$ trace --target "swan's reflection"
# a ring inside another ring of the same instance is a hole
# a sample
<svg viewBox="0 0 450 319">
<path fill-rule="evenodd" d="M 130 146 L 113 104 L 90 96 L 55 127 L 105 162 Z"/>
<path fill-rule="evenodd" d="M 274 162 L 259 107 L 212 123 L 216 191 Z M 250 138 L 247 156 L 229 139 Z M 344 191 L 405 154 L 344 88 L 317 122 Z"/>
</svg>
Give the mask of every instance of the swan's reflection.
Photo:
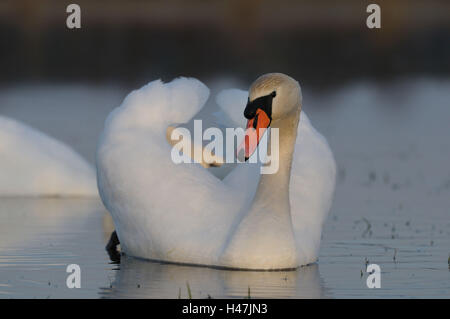
<svg viewBox="0 0 450 319">
<path fill-rule="evenodd" d="M 318 264 L 302 267 L 295 271 L 277 272 L 262 272 L 222 270 L 203 267 L 195 267 L 160 263 L 122 256 L 115 279 L 109 287 L 101 289 L 100 296 L 107 298 L 188 298 L 188 285 L 191 292 L 192 298 L 227 298 L 231 297 L 242 298 L 248 297 L 249 289 L 251 298 L 324 298 L 325 290 L 321 282 Z"/>
</svg>

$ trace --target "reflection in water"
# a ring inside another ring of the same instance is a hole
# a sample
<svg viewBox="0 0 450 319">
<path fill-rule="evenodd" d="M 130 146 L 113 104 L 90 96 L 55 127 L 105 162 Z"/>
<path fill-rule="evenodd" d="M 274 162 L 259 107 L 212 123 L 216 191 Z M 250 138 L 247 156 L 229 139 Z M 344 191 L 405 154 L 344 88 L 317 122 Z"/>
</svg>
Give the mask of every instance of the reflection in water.
<svg viewBox="0 0 450 319">
<path fill-rule="evenodd" d="M 9 249 L 18 245 L 23 246 L 35 243 L 43 234 L 54 233 L 72 233 L 76 227 L 86 222 L 92 214 L 103 214 L 104 209 L 98 199 L 94 198 L 75 198 L 41 197 L 3 197 L 0 201 L 0 251 L 3 249 Z"/>
<path fill-rule="evenodd" d="M 98 198 L 91 198 L 21 197 L 1 197 L 0 202 L 0 298 L 90 298 L 98 296 L 97 289 L 107 281 L 110 270 L 103 252 L 103 242 L 101 234 L 103 216 L 106 212 Z M 66 285 L 66 266 L 73 263 L 78 264 L 82 270 L 82 289 L 68 289 Z"/>
<path fill-rule="evenodd" d="M 277 272 L 240 271 L 222 270 L 203 267 L 197 267 L 169 264 L 148 261 L 125 256 L 121 256 L 120 267 L 117 271 L 114 282 L 107 288 L 101 288 L 100 297 L 110 298 L 188 298 L 187 287 L 188 283 L 193 298 L 222 298 L 233 297 L 240 298 L 248 296 L 248 288 L 252 298 L 323 298 L 325 294 L 325 289 L 319 274 L 318 264 L 302 267 L 295 271 Z"/>
</svg>

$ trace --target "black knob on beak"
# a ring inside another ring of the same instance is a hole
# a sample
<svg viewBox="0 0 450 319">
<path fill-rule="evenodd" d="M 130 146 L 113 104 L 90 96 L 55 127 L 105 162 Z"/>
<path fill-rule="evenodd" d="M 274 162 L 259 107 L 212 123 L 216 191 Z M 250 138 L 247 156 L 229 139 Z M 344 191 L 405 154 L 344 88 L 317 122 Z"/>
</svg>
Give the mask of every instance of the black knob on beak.
<svg viewBox="0 0 450 319">
<path fill-rule="evenodd" d="M 252 101 L 251 102 L 248 98 L 248 102 L 244 111 L 244 117 L 249 120 L 254 118 L 256 114 L 256 112 L 258 108 L 264 111 L 269 117 L 271 120 L 272 108 L 272 101 L 273 99 L 276 95 L 276 91 L 274 91 L 266 96 L 262 96 L 257 98 Z"/>
<path fill-rule="evenodd" d="M 256 113 L 257 107 L 256 103 L 253 103 L 256 101 L 250 102 L 250 99 L 248 99 L 248 102 L 246 107 L 244 111 L 244 117 L 249 120 L 253 118 L 254 117 Z"/>
</svg>

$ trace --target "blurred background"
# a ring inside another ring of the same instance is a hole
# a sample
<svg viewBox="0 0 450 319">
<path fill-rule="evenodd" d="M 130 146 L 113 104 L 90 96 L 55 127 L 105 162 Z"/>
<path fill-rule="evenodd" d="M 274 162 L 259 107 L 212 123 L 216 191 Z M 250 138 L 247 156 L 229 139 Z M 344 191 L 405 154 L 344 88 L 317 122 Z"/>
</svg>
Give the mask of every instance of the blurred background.
<svg viewBox="0 0 450 319">
<path fill-rule="evenodd" d="M 378 1 L 353 0 L 339 1 L 330 0 L 312 1 L 290 0 L 285 1 L 255 0 L 240 1 L 176 0 L 145 1 L 141 0 L 120 1 L 116 0 L 76 1 L 81 7 L 82 28 L 70 30 L 66 26 L 66 7 L 72 1 L 32 0 L 2 0 L 0 4 L 0 81 L 6 85 L 26 81 L 61 81 L 118 82 L 131 87 L 154 78 L 170 79 L 180 75 L 190 75 L 205 80 L 217 77 L 230 77 L 251 81 L 260 74 L 276 70 L 301 79 L 303 84 L 320 88 L 365 78 L 380 80 L 417 75 L 449 76 L 450 68 L 450 2 L 445 0 L 418 1 L 414 0 Z M 374 1 L 382 8 L 382 29 L 368 29 L 366 25 L 366 6 Z"/>
</svg>

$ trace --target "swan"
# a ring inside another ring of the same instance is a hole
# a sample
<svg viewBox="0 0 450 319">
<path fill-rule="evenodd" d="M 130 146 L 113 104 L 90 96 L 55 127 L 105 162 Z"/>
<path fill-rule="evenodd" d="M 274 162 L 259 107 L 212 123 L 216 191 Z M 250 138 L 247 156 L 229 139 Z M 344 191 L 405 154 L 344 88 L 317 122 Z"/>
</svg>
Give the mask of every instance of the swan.
<svg viewBox="0 0 450 319">
<path fill-rule="evenodd" d="M 243 112 L 251 124 L 258 113 L 264 120 L 257 120 L 279 130 L 279 170 L 274 174 L 261 174 L 257 164 L 239 163 L 221 180 L 199 164 L 175 164 L 171 159 L 171 145 L 166 140 L 167 130 L 175 123 L 185 123 L 193 119 L 208 99 L 209 89 L 199 80 L 192 78 L 178 78 L 169 83 L 156 80 L 129 94 L 120 106 L 112 111 L 107 118 L 97 147 L 97 182 L 101 199 L 113 218 L 122 252 L 130 256 L 167 262 L 237 269 L 262 270 L 275 270 L 292 269 L 315 262 L 318 257 L 322 226 L 331 205 L 335 183 L 336 166 L 333 155 L 324 137 L 314 129 L 302 108 L 301 85 L 294 79 L 282 73 L 271 73 L 258 77 L 247 92 L 235 89 L 224 90 L 217 95 L 216 101 L 221 111 L 218 117 L 240 126 L 246 125 Z M 257 106 L 256 101 L 267 101 Z"/>
<path fill-rule="evenodd" d="M 98 198 L 98 193 L 94 168 L 82 157 L 67 145 L 23 123 L 11 118 L 0 116 L 0 196 L 29 196 L 94 197 Z"/>
</svg>

